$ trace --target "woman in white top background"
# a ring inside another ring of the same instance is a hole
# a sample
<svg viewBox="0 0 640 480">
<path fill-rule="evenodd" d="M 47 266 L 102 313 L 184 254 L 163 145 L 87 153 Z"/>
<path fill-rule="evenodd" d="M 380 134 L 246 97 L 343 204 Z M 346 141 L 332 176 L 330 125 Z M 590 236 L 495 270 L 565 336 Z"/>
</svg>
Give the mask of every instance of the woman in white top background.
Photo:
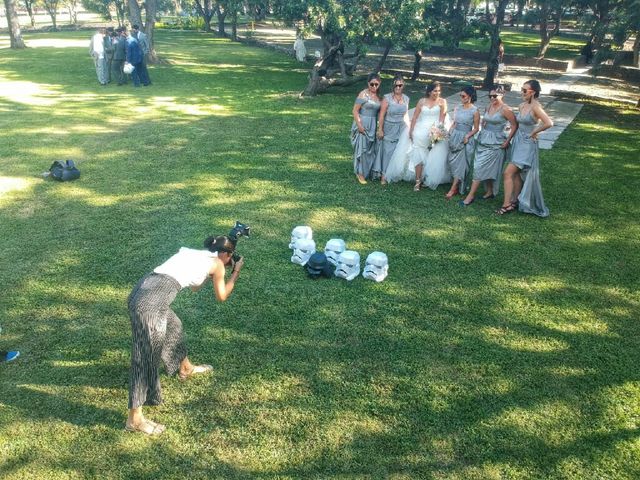
<svg viewBox="0 0 640 480">
<path fill-rule="evenodd" d="M 218 301 L 225 301 L 231 293 L 244 262 L 242 258 L 234 264 L 232 259 L 236 243 L 226 236 L 208 237 L 204 242 L 205 250 L 197 250 L 183 247 L 174 255 L 139 281 L 129 296 L 128 305 L 132 329 L 132 348 L 129 393 L 129 413 L 125 430 L 158 436 L 165 430 L 164 426 L 146 419 L 142 411 L 143 405 L 159 405 L 162 401 L 159 371 L 161 362 L 169 375 L 177 374 L 182 381 L 192 375 L 212 370 L 211 365 L 193 365 L 187 357 L 187 349 L 184 341 L 181 321 L 171 308 L 171 304 L 179 291 L 187 287 L 197 292 L 211 276 L 215 296 Z M 234 265 L 230 279 L 225 282 L 225 266 Z"/>
</svg>

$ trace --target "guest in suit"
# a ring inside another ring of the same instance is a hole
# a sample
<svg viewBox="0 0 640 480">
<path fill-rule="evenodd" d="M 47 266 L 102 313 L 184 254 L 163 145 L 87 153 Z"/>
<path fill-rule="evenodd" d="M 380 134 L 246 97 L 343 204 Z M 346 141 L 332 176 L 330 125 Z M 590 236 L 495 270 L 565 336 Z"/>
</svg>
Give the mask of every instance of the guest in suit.
<svg viewBox="0 0 640 480">
<path fill-rule="evenodd" d="M 134 24 L 132 27 L 133 35 L 138 41 L 140 48 L 142 51 L 143 56 L 141 64 L 140 63 L 139 74 L 140 80 L 145 87 L 151 84 L 148 72 L 147 65 L 147 57 L 150 52 L 150 47 L 147 35 L 139 29 L 139 26 Z"/>
<path fill-rule="evenodd" d="M 117 80 L 117 85 L 123 85 L 127 83 L 127 77 L 123 70 L 124 64 L 126 58 L 127 42 L 127 35 L 125 27 L 119 27 L 116 31 L 116 36 L 114 39 L 114 52 L 113 56 L 111 78 Z"/>
<path fill-rule="evenodd" d="M 134 69 L 131 75 L 134 87 L 140 87 L 141 82 L 140 73 L 142 63 L 144 55 L 143 54 L 138 41 L 131 32 L 127 38 L 126 61 L 134 66 Z"/>
</svg>

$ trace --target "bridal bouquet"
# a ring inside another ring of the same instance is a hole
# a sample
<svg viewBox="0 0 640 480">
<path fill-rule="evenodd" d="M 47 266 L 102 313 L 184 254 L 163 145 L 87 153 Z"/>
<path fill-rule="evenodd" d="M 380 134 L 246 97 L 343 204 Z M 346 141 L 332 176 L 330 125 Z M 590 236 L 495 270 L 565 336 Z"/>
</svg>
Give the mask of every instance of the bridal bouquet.
<svg viewBox="0 0 640 480">
<path fill-rule="evenodd" d="M 448 138 L 448 133 L 443 123 L 435 123 L 431 128 L 429 132 L 429 142 L 428 149 L 431 150 L 436 143 L 445 139 Z"/>
</svg>

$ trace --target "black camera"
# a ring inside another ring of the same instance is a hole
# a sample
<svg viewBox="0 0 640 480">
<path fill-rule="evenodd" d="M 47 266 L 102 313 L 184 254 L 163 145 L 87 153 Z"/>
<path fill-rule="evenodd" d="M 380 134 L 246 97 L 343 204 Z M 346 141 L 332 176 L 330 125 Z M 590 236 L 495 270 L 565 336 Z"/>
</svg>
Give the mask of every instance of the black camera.
<svg viewBox="0 0 640 480">
<path fill-rule="evenodd" d="M 239 238 L 243 236 L 248 237 L 250 236 L 250 228 L 249 226 L 238 221 L 236 221 L 234 226 L 229 233 L 228 236 L 232 242 L 236 243 Z"/>
<path fill-rule="evenodd" d="M 231 230 L 228 235 L 229 239 L 236 245 L 238 239 L 243 236 L 248 238 L 250 235 L 250 228 L 249 226 L 238 221 L 236 221 L 234 226 Z M 235 263 L 239 261 L 242 257 L 237 251 L 232 254 L 231 265 L 232 269 L 235 268 Z"/>
</svg>

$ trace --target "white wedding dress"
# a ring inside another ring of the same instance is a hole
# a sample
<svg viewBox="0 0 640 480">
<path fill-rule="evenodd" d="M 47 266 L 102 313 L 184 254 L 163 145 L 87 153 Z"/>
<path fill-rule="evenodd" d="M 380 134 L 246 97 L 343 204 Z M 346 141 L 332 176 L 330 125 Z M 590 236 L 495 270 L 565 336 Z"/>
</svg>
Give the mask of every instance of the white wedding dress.
<svg viewBox="0 0 640 480">
<path fill-rule="evenodd" d="M 440 107 L 436 105 L 431 108 L 423 107 L 414 128 L 413 135 L 413 143 L 409 138 L 409 128 L 405 129 L 400 138 L 394 153 L 385 172 L 385 179 L 389 182 L 406 181 L 411 182 L 415 181 L 415 167 L 420 164 L 424 164 L 423 175 L 423 184 L 432 189 L 443 183 L 449 183 L 451 179 L 447 159 L 449 149 L 447 140 L 438 141 L 429 151 L 429 140 L 431 127 L 438 122 L 440 114 Z M 450 122 L 448 114 L 445 118 L 445 127 L 448 131 Z M 408 112 L 411 119 L 415 109 Z"/>
</svg>

